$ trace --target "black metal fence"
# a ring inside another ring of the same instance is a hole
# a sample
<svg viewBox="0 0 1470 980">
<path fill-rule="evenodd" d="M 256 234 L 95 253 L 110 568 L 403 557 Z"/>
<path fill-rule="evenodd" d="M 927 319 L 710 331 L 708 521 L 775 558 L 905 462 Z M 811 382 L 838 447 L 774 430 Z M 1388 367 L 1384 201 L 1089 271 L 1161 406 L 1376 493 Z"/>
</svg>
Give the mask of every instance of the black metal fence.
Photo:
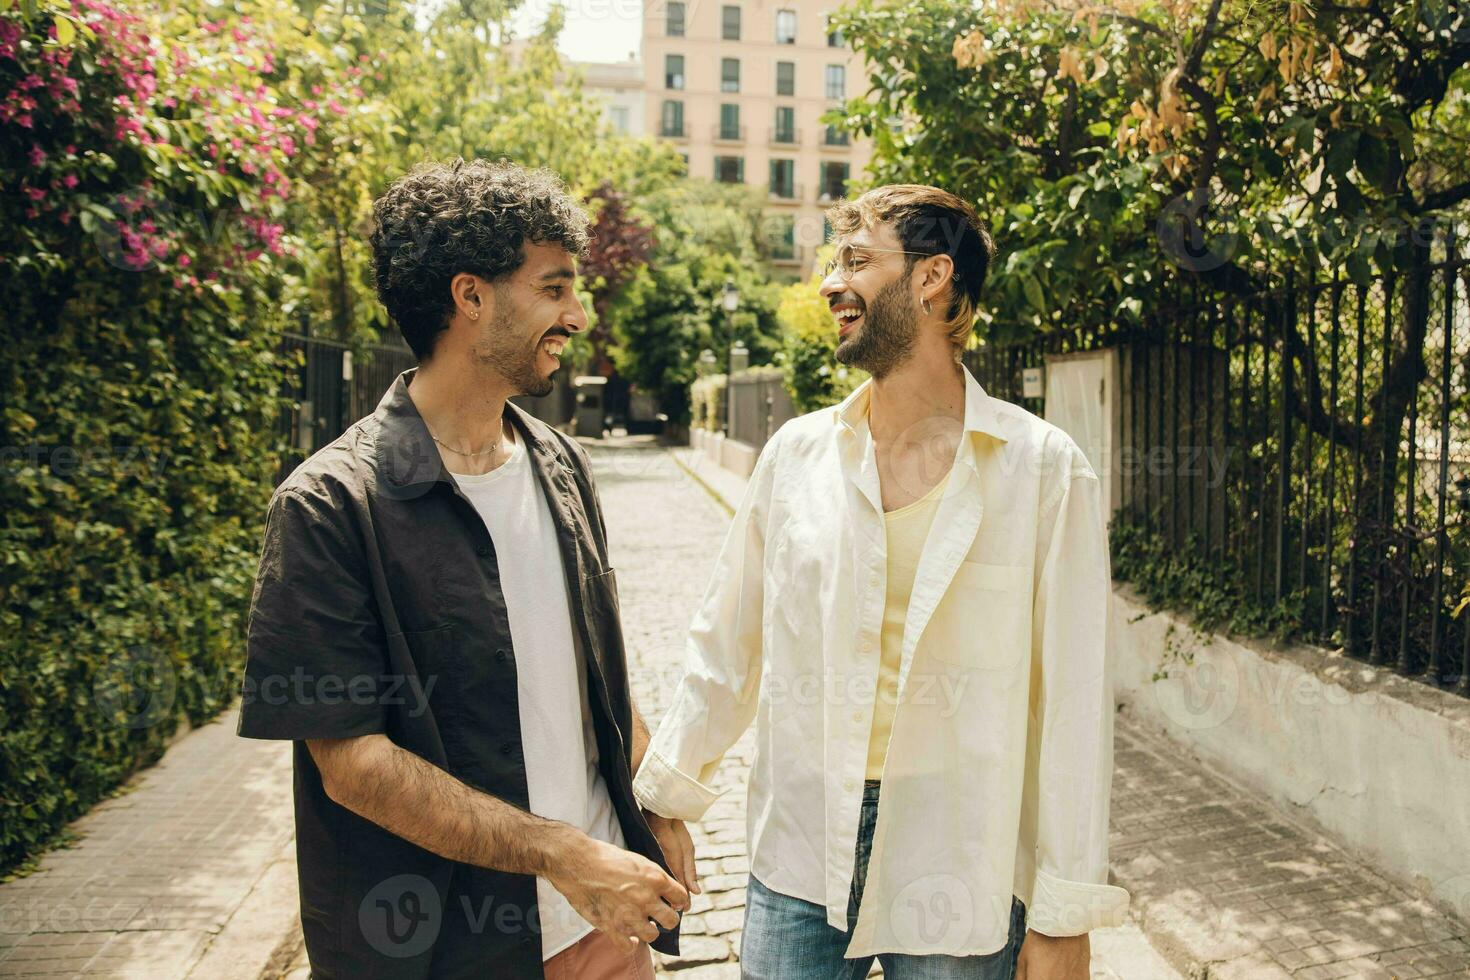
<svg viewBox="0 0 1470 980">
<path fill-rule="evenodd" d="M 1409 269 L 1380 273 L 1361 285 L 1331 273 L 1255 270 L 1270 286 L 1248 295 L 1219 295 L 1194 276 L 1179 278 L 1172 302 L 1140 328 L 1052 334 L 1027 344 L 971 351 L 968 362 L 986 389 L 1040 413 L 1042 401 L 1021 397 L 1022 368 L 1042 365 L 1049 354 L 1117 347 L 1121 382 L 1120 452 L 1121 516 L 1164 537 L 1174 550 L 1210 561 L 1260 604 L 1288 604 L 1303 640 L 1342 647 L 1356 657 L 1470 696 L 1470 613 L 1454 615 L 1470 582 L 1470 315 L 1466 302 L 1467 261 L 1452 238 Z"/>
<path fill-rule="evenodd" d="M 286 365 L 282 394 L 290 400 L 279 418 L 278 431 L 285 449 L 276 475 L 279 484 L 300 462 L 344 432 L 350 424 L 371 413 L 398 374 L 417 363 L 408 348 L 394 345 L 374 345 L 356 349 L 337 341 L 290 333 L 282 337 L 280 350 Z"/>
</svg>

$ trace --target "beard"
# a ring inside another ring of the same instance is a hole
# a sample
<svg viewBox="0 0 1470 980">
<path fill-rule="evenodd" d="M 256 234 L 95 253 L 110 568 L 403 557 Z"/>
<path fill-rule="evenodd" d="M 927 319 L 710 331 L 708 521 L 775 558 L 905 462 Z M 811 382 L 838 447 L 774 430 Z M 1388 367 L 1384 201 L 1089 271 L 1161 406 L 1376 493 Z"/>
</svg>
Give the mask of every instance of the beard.
<svg viewBox="0 0 1470 980">
<path fill-rule="evenodd" d="M 844 365 L 863 369 L 876 378 L 881 378 L 912 356 L 917 336 L 917 314 L 907 293 L 907 279 L 900 276 L 883 287 L 864 311 L 863 323 L 856 334 L 841 341 L 834 352 L 835 358 Z"/>
<path fill-rule="evenodd" d="M 552 374 L 541 374 L 537 363 L 541 343 L 546 335 L 541 335 L 530 347 L 524 346 L 512 327 L 514 312 L 507 310 L 489 323 L 473 349 L 475 360 L 497 372 L 519 395 L 542 397 L 553 391 Z"/>
</svg>

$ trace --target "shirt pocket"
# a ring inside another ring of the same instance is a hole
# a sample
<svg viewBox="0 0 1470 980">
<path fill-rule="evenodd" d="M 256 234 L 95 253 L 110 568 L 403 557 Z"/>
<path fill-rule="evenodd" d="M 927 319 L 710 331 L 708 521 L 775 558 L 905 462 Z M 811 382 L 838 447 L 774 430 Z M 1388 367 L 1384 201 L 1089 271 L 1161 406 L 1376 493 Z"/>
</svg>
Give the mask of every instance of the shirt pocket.
<svg viewBox="0 0 1470 980">
<path fill-rule="evenodd" d="M 925 645 L 935 660 L 955 666 L 996 670 L 1012 668 L 1031 648 L 1031 571 L 1028 567 L 962 561 L 936 611 L 925 637 Z"/>
</svg>

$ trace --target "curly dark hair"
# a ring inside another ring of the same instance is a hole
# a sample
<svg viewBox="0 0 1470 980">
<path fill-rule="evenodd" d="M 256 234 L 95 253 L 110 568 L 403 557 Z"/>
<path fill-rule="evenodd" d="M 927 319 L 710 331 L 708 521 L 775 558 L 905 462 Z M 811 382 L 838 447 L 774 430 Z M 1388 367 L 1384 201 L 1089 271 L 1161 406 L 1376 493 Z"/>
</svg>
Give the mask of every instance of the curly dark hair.
<svg viewBox="0 0 1470 980">
<path fill-rule="evenodd" d="M 525 260 L 523 243 L 558 244 L 577 257 L 585 257 L 589 242 L 589 216 L 569 194 L 560 178 L 548 170 L 529 170 L 512 163 L 457 159 L 448 163 L 421 163 L 394 182 L 374 204 L 374 226 L 370 236 L 376 292 L 420 363 L 430 358 L 438 335 L 447 328 L 454 306 L 450 291 L 452 277 L 465 271 L 495 283 L 515 272 Z"/>
</svg>

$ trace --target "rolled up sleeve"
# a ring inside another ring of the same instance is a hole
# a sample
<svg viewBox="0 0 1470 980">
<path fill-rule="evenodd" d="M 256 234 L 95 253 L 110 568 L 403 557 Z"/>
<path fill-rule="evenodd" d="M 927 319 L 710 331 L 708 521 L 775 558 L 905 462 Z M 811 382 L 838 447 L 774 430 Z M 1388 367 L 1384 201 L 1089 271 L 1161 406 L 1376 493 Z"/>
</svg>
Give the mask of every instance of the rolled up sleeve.
<svg viewBox="0 0 1470 980">
<path fill-rule="evenodd" d="M 634 794 L 641 806 L 661 816 L 697 821 L 721 794 L 709 785 L 725 754 L 751 723 L 756 710 L 762 662 L 765 524 L 779 434 L 764 447 L 720 550 L 706 594 L 691 626 L 686 646 L 685 671 L 671 705 L 653 737 L 634 782 Z"/>
<path fill-rule="evenodd" d="M 1075 447 L 1064 477 L 1042 511 L 1038 547 L 1040 559 L 1033 615 L 1033 644 L 1040 652 L 1040 682 L 1033 725 L 1034 751 L 1028 753 L 1027 779 L 1036 802 L 1034 836 L 1036 847 L 1027 927 L 1048 936 L 1072 936 L 1124 923 L 1130 899 L 1127 890 L 1107 883 L 1109 812 L 1113 757 L 1113 705 L 1108 652 L 1111 610 L 1111 569 L 1099 479 Z"/>
<path fill-rule="evenodd" d="M 386 731 L 386 716 L 381 691 L 387 679 L 385 639 L 365 576 L 360 546 L 355 548 L 341 525 L 344 516 L 330 502 L 304 490 L 282 489 L 273 497 L 268 512 L 249 618 L 246 663 L 238 733 L 244 737 L 272 739 L 346 738 Z"/>
</svg>

